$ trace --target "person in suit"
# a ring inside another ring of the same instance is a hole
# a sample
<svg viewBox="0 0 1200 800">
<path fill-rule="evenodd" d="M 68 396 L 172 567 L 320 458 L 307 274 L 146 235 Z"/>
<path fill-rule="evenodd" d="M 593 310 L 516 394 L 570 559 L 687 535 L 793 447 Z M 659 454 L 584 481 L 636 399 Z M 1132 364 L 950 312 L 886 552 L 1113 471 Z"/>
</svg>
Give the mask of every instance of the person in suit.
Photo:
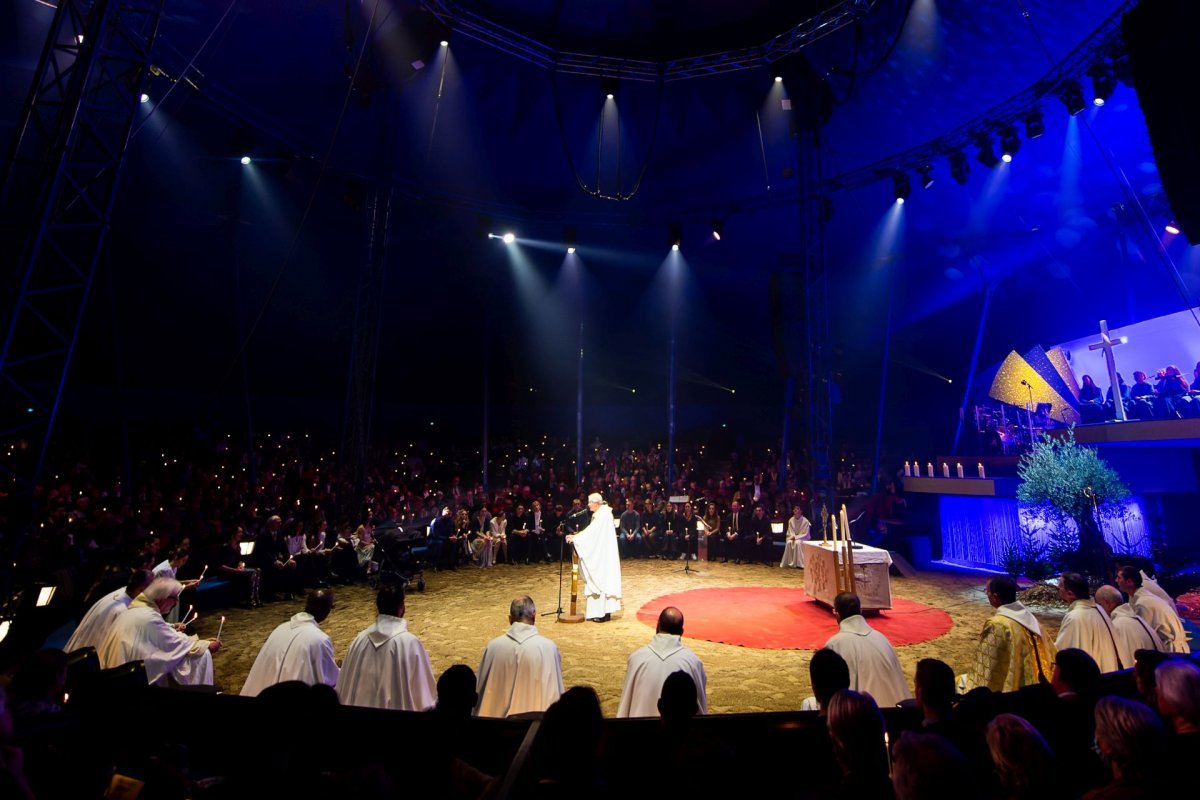
<svg viewBox="0 0 1200 800">
<path fill-rule="evenodd" d="M 721 558 L 723 563 L 727 563 L 731 554 L 734 558 L 736 564 L 741 562 L 742 533 L 747 521 L 738 500 L 734 500 L 731 504 L 729 512 L 725 519 L 721 534 L 720 541 Z"/>
</svg>

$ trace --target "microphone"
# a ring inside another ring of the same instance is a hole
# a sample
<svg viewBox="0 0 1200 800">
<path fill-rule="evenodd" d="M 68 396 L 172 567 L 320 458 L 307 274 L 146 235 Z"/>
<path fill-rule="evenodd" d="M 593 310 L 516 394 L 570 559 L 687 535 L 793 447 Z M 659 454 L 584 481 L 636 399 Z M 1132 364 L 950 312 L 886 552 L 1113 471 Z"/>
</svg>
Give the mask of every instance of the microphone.
<svg viewBox="0 0 1200 800">
<path fill-rule="evenodd" d="M 580 516 L 587 513 L 587 509 L 580 509 L 580 510 L 570 513 L 567 518 L 570 519 Z"/>
<path fill-rule="evenodd" d="M 1024 386 L 1028 386 L 1029 385 L 1027 381 L 1023 379 L 1023 380 L 1020 381 L 1020 384 Z"/>
</svg>

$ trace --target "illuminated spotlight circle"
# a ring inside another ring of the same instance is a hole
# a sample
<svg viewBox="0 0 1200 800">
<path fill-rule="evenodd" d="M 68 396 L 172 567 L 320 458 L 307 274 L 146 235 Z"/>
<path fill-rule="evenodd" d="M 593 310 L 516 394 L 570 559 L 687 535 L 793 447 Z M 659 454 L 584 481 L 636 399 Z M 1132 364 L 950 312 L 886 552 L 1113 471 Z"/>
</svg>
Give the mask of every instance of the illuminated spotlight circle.
<svg viewBox="0 0 1200 800">
<path fill-rule="evenodd" d="M 251 164 L 251 158 L 249 155 L 241 157 L 240 162 L 243 165 L 247 165 Z"/>
<path fill-rule="evenodd" d="M 145 93 L 141 93 L 138 101 L 142 104 L 148 103 L 150 99 L 149 95 Z"/>
<path fill-rule="evenodd" d="M 514 242 L 516 237 L 514 233 L 508 232 L 510 233 L 505 233 L 502 237 L 503 242 L 506 244 L 510 244 Z"/>
<path fill-rule="evenodd" d="M 1180 229 L 1176 223 L 1170 221 L 1165 227 L 1165 231 L 1170 234 L 1174 235 L 1178 235 L 1180 233 Z"/>
<path fill-rule="evenodd" d="M 1001 155 L 1001 160 L 1005 163 L 1010 163 L 1013 159 L 1012 154 L 1006 153 Z"/>
<path fill-rule="evenodd" d="M 783 79 L 782 76 L 775 76 L 774 78 L 774 82 L 777 83 L 782 83 Z"/>
</svg>

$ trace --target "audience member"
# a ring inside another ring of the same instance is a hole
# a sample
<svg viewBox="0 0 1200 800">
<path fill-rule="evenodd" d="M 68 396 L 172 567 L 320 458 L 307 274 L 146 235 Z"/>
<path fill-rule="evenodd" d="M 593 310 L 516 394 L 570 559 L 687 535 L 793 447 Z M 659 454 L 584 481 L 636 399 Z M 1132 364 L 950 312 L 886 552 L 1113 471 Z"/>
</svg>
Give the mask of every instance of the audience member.
<svg viewBox="0 0 1200 800">
<path fill-rule="evenodd" d="M 997 797 L 1003 800 L 1034 800 L 1038 798 L 1059 796 L 1056 757 L 1047 742 L 1029 722 L 1016 715 L 1004 713 L 996 716 L 987 726 L 986 740 L 993 764 L 998 791 Z"/>
<path fill-rule="evenodd" d="M 1167 763 L 1177 767 L 1182 765 L 1195 764 L 1200 756 L 1200 668 L 1195 663 L 1179 659 L 1171 659 L 1159 665 L 1155 672 L 1157 688 L 1157 706 L 1170 731 L 1168 746 L 1170 756 Z"/>
<path fill-rule="evenodd" d="M 870 695 L 850 690 L 843 690 L 836 693 L 829 702 L 827 721 L 836 760 L 842 772 L 842 779 L 835 796 L 860 800 L 885 799 L 894 797 L 892 784 L 889 778 L 889 759 L 884 736 L 884 720 L 877 705 Z"/>
<path fill-rule="evenodd" d="M 1165 734 L 1162 722 L 1149 707 L 1137 701 L 1114 697 L 1103 697 L 1097 703 L 1095 709 L 1095 743 L 1101 757 L 1109 767 L 1111 780 L 1107 785 L 1094 789 L 1083 796 L 1084 800 L 1129 800 L 1133 798 L 1156 797 L 1159 791 L 1169 788 L 1164 771 L 1166 764 L 1164 756 Z"/>
<path fill-rule="evenodd" d="M 939 735 L 905 732 L 894 746 L 893 784 L 896 800 L 969 800 L 980 797 L 975 778 L 966 760 L 950 741 Z M 953 673 L 950 678 L 953 685 Z"/>
</svg>

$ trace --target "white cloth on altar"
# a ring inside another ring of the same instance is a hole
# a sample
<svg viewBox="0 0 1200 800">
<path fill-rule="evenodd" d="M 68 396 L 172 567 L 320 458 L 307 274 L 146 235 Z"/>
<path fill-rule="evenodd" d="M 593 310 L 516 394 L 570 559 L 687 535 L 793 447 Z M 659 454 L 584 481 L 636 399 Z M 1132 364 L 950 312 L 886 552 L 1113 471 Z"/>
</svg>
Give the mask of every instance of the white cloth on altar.
<svg viewBox="0 0 1200 800">
<path fill-rule="evenodd" d="M 891 707 L 912 696 L 894 648 L 883 634 L 871 628 L 860 614 L 839 621 L 839 632 L 826 642 L 825 647 L 834 650 L 846 661 L 849 669 L 851 690 L 869 693 L 881 709 Z"/>
<path fill-rule="evenodd" d="M 1071 604 L 1063 618 L 1055 645 L 1057 651 L 1072 648 L 1082 649 L 1095 660 L 1102 673 L 1115 671 L 1132 665 L 1121 662 L 1111 621 L 1106 612 L 1091 599 L 1077 599 Z"/>
<path fill-rule="evenodd" d="M 483 652 L 477 679 L 478 701 L 474 712 L 476 716 L 503 717 L 533 711 L 544 711 L 561 696 L 563 689 L 560 652 L 553 641 L 539 634 L 535 625 L 515 621 L 505 633 L 490 641 Z"/>
<path fill-rule="evenodd" d="M 178 631 L 164 619 L 156 604 L 142 594 L 133 600 L 128 609 L 116 615 L 103 641 L 97 651 L 101 667 L 107 669 L 138 660 L 144 662 L 148 683 L 166 686 L 170 675 L 180 685 L 211 685 L 213 681 L 212 660 L 207 641 Z"/>
<path fill-rule="evenodd" d="M 1157 632 L 1144 620 L 1140 618 L 1128 602 L 1114 608 L 1110 617 L 1116 637 L 1119 652 L 1124 665 L 1131 666 L 1135 663 L 1135 654 L 1138 649 L 1145 649 L 1169 653 L 1169 648 L 1165 645 Z"/>
<path fill-rule="evenodd" d="M 780 564 L 781 567 L 787 567 L 804 568 L 804 563 L 802 543 L 810 538 L 811 523 L 803 515 L 798 519 L 794 516 L 789 519 L 786 534 L 784 554 Z"/>
<path fill-rule="evenodd" d="M 312 615 L 301 611 L 276 628 L 270 635 L 255 660 L 240 693 L 243 696 L 256 696 L 268 687 L 286 681 L 298 680 L 311 685 L 321 683 L 336 687 L 339 674 L 330 637 L 323 632 Z"/>
<path fill-rule="evenodd" d="M 672 634 L 656 633 L 650 643 L 634 651 L 627 660 L 627 671 L 617 714 L 617 718 L 632 717 L 659 717 L 657 705 L 665 679 L 674 672 L 687 672 L 696 683 L 697 701 L 700 714 L 707 714 L 706 675 L 703 665 L 698 656 L 681 642 L 681 636 Z"/>
<path fill-rule="evenodd" d="M 888 550 L 860 544 L 857 548 L 853 550 L 852 557 L 855 565 L 874 564 L 885 564 L 889 566 L 892 564 L 892 559 Z M 819 541 L 808 540 L 800 542 L 803 547 L 813 547 L 834 552 L 837 557 L 837 563 L 841 564 L 845 562 L 844 546 L 840 543 L 834 548 L 832 542 L 826 543 Z"/>
<path fill-rule="evenodd" d="M 436 686 L 429 657 L 420 640 L 408 630 L 406 619 L 381 613 L 375 623 L 359 633 L 345 655 L 337 683 L 337 693 L 342 704 L 408 711 L 424 711 L 436 705 Z"/>
<path fill-rule="evenodd" d="M 63 650 L 69 652 L 88 647 L 99 648 L 116 617 L 128 608 L 133 598 L 122 588 L 98 600 L 86 613 L 77 626 Z"/>
<path fill-rule="evenodd" d="M 1168 651 L 1185 654 L 1190 653 L 1186 632 L 1173 604 L 1166 603 L 1156 594 L 1144 585 L 1134 592 L 1129 601 L 1137 615 L 1143 619 L 1161 638 Z"/>
<path fill-rule="evenodd" d="M 593 515 L 588 526 L 573 536 L 573 544 L 580 560 L 580 569 L 585 582 L 585 592 L 587 603 L 585 617 L 591 620 L 621 610 L 622 583 L 619 552 L 612 509 L 606 504 L 601 504 Z"/>
</svg>

